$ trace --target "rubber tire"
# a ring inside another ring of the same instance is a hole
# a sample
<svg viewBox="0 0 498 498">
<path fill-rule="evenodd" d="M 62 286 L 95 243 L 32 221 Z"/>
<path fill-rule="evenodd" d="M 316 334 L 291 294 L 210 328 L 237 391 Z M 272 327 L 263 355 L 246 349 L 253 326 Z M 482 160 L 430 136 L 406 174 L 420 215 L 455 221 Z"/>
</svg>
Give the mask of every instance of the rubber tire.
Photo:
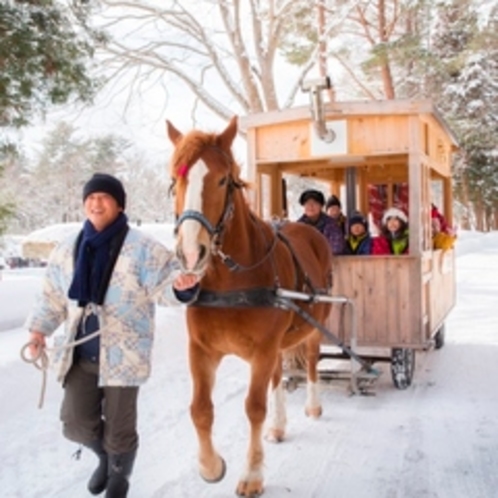
<svg viewBox="0 0 498 498">
<path fill-rule="evenodd" d="M 415 368 L 415 350 L 406 348 L 393 348 L 391 352 L 391 373 L 394 386 L 398 389 L 402 390 L 406 389 L 411 385 Z"/>
<path fill-rule="evenodd" d="M 434 345 L 435 349 L 440 349 L 444 346 L 445 342 L 445 324 L 443 323 L 436 333 L 434 337 L 435 343 Z"/>
</svg>

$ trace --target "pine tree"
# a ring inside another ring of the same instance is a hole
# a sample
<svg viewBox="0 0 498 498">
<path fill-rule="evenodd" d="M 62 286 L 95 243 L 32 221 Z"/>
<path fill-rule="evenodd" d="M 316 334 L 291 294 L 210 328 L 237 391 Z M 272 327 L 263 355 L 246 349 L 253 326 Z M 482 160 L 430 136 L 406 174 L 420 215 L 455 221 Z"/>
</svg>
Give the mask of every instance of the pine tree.
<svg viewBox="0 0 498 498">
<path fill-rule="evenodd" d="M 498 130 L 498 50 L 496 32 L 496 21 L 491 17 L 487 25 L 480 26 L 478 13 L 475 8 L 474 3 L 468 0 L 455 0 L 449 4 L 442 6 L 439 13 L 441 21 L 433 43 L 434 55 L 438 60 L 432 79 L 433 91 L 438 97 L 438 104 L 445 114 L 458 136 L 461 148 L 461 152 L 455 164 L 455 190 L 456 198 L 467 211 L 466 216 L 477 229 L 489 230 L 496 221 L 493 214 L 496 208 L 498 189 L 498 170 L 496 137 Z"/>
<path fill-rule="evenodd" d="M 33 115 L 44 111 L 51 104 L 60 104 L 66 102 L 73 96 L 84 101 L 89 101 L 98 86 L 89 75 L 87 65 L 93 55 L 95 42 L 102 39 L 98 33 L 87 28 L 85 22 L 86 10 L 77 7 L 79 2 L 74 2 L 72 8 L 56 0 L 5 0 L 0 3 L 0 102 L 0 127 L 26 125 Z"/>
</svg>

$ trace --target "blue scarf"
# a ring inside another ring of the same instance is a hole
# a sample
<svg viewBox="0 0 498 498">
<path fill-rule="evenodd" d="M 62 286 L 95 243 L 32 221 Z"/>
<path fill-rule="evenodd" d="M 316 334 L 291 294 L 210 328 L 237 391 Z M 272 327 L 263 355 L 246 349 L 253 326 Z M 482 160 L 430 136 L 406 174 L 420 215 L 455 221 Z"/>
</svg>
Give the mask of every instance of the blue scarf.
<svg viewBox="0 0 498 498">
<path fill-rule="evenodd" d="M 118 234 L 127 227 L 128 220 L 125 214 L 121 212 L 116 219 L 110 225 L 100 232 L 96 230 L 89 220 L 85 221 L 82 232 L 82 237 L 79 246 L 75 264 L 75 270 L 68 294 L 69 298 L 78 300 L 80 306 L 83 306 L 90 302 L 102 304 L 98 302 L 99 292 L 103 283 L 103 277 L 110 260 L 111 243 Z"/>
</svg>

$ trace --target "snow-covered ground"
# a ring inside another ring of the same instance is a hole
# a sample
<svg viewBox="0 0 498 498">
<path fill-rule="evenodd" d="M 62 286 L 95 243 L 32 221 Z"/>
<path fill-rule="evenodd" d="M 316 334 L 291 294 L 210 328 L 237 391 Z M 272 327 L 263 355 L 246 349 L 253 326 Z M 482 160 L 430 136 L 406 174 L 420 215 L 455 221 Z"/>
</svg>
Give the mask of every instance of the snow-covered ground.
<svg viewBox="0 0 498 498">
<path fill-rule="evenodd" d="M 266 443 L 266 497 L 272 498 L 492 498 L 498 495 L 498 233 L 487 234 L 463 233 L 459 239 L 457 253 L 458 303 L 446 322 L 446 345 L 440 350 L 418 354 L 413 386 L 403 392 L 392 386 L 388 364 L 379 364 L 384 371 L 372 396 L 349 396 L 346 384 L 339 381 L 323 389 L 324 413 L 320 420 L 307 419 L 303 411 L 305 392 L 302 388 L 287 394 L 288 418 L 288 439 L 280 444 Z M 153 375 L 141 391 L 139 406 L 141 445 L 132 480 L 130 498 L 173 498 L 232 497 L 245 457 L 248 425 L 243 411 L 248 370 L 238 358 L 227 358 L 220 368 L 215 394 L 216 412 L 215 441 L 228 466 L 225 479 L 217 484 L 206 484 L 198 475 L 196 463 L 196 440 L 189 416 L 190 382 L 186 357 L 186 336 L 182 309 L 159 309 Z M 87 498 L 86 481 L 95 464 L 95 456 L 84 450 L 79 461 L 70 457 L 78 447 L 61 437 L 58 416 L 61 388 L 50 375 L 44 409 L 37 409 L 41 380 L 40 372 L 19 360 L 19 350 L 26 339 L 26 331 L 21 328 L 5 330 L 7 321 L 22 316 L 31 305 L 34 292 L 39 284 L 39 277 L 10 271 L 0 282 L 0 360 L 0 498 Z"/>
</svg>

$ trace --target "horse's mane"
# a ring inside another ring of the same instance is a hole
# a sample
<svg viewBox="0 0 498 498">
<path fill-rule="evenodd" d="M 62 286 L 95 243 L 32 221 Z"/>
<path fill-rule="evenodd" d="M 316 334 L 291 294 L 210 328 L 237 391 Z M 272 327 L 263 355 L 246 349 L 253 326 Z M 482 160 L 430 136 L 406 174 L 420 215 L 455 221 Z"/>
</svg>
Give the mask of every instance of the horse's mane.
<svg viewBox="0 0 498 498">
<path fill-rule="evenodd" d="M 220 147 L 218 136 L 216 133 L 207 133 L 196 130 L 192 130 L 183 136 L 176 147 L 171 160 L 171 174 L 176 178 L 185 176 L 189 168 L 198 161 L 204 151 L 210 147 L 220 149 L 221 152 L 226 155 L 227 163 L 231 168 L 231 173 L 236 183 L 240 186 L 246 189 L 252 188 L 251 184 L 240 177 L 241 168 L 235 160 L 231 150 L 225 150 Z"/>
</svg>

